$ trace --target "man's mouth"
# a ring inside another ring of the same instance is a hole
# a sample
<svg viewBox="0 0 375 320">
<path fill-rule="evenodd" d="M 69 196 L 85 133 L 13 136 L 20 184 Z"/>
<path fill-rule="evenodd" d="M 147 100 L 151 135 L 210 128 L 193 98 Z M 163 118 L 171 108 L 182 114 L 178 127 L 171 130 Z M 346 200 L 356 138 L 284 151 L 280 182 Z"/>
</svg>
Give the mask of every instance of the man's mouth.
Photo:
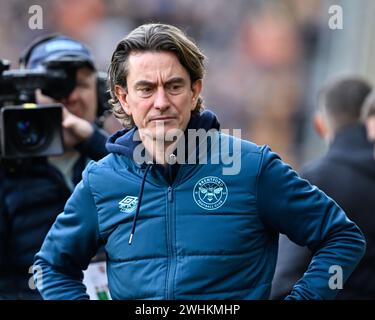
<svg viewBox="0 0 375 320">
<path fill-rule="evenodd" d="M 149 120 L 151 121 L 166 121 L 175 119 L 175 117 L 173 116 L 161 116 L 157 117 L 154 117 Z"/>
</svg>

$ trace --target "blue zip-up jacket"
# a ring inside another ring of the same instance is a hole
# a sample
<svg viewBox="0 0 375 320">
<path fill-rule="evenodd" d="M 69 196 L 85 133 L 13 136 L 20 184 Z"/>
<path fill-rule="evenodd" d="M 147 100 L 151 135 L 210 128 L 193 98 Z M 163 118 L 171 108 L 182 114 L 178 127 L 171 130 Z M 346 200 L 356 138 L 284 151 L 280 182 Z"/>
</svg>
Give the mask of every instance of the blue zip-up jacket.
<svg viewBox="0 0 375 320">
<path fill-rule="evenodd" d="M 49 232 L 40 251 L 36 256 L 35 266 L 44 273 L 37 286 L 45 299 L 87 299 L 81 271 L 85 269 L 99 246 L 103 243 L 107 257 L 107 269 L 109 289 L 113 299 L 268 299 L 277 258 L 278 234 L 283 233 L 299 245 L 308 246 L 315 254 L 303 278 L 296 283 L 288 299 L 331 299 L 338 293 L 332 288 L 332 266 L 340 266 L 345 282 L 363 255 L 365 248 L 365 241 L 359 229 L 333 200 L 301 178 L 266 146 L 260 147 L 252 143 L 229 136 L 215 130 L 208 144 L 207 164 L 181 164 L 172 183 L 168 183 L 164 175 L 152 164 L 140 165 L 133 162 L 132 153 L 137 144 L 133 140 L 136 129 L 122 131 L 110 138 L 107 147 L 111 154 L 98 162 L 91 162 L 83 173 L 83 178 Z M 217 121 L 213 114 L 205 110 L 200 116 L 192 117 L 188 128 L 216 129 Z M 231 155 L 240 163 L 238 174 L 222 174 Z M 234 147 L 231 153 L 225 151 L 224 144 Z M 134 237 L 130 246 L 129 237 L 132 232 Z"/>
</svg>

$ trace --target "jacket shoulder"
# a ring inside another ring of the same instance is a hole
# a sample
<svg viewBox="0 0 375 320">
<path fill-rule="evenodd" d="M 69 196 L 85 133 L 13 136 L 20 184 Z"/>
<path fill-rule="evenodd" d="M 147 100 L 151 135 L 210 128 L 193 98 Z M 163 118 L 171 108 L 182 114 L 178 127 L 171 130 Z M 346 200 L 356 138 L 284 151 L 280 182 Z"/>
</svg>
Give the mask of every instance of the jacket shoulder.
<svg viewBox="0 0 375 320">
<path fill-rule="evenodd" d="M 87 184 L 89 180 L 93 175 L 103 177 L 103 173 L 107 173 L 111 171 L 127 170 L 131 166 L 135 164 L 131 164 L 131 160 L 124 156 L 117 154 L 110 153 L 106 156 L 98 161 L 91 160 L 87 165 L 82 174 L 83 181 Z"/>
<path fill-rule="evenodd" d="M 131 161 L 125 161 L 127 160 L 125 156 L 120 155 L 120 154 L 111 153 L 97 161 L 91 160 L 88 164 L 85 169 L 85 171 L 90 172 L 91 172 L 102 169 L 109 168 L 115 169 L 118 168 L 122 168 L 129 165 Z"/>
</svg>

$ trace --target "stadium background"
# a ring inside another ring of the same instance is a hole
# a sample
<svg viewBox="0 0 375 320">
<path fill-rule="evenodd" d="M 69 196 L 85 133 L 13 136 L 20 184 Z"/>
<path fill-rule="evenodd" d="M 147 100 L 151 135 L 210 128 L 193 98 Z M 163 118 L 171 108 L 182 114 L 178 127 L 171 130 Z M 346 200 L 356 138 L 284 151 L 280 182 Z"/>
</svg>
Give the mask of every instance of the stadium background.
<svg viewBox="0 0 375 320">
<path fill-rule="evenodd" d="M 100 70 L 106 71 L 111 54 L 117 42 L 136 26 L 145 22 L 159 22 L 175 24 L 195 38 L 208 57 L 207 72 L 203 94 L 206 105 L 217 113 L 222 123 L 222 128 L 242 128 L 242 136 L 259 144 L 268 144 L 296 169 L 309 160 L 317 157 L 324 152 L 324 144 L 312 130 L 311 119 L 315 107 L 317 90 L 326 80 L 340 74 L 357 73 L 375 79 L 375 64 L 373 60 L 375 48 L 375 37 L 372 32 L 374 25 L 375 2 L 371 0 L 302 0 L 107 0 L 53 0 L 47 1 L 15 0 L 0 2 L 0 58 L 11 60 L 13 69 L 18 66 L 17 58 L 22 50 L 36 37 L 53 32 L 61 32 L 84 42 L 92 49 Z M 41 5 L 43 12 L 43 30 L 33 30 L 29 28 L 29 7 L 36 4 Z M 343 29 L 329 29 L 329 8 L 333 5 L 340 5 L 343 11 Z"/>
</svg>

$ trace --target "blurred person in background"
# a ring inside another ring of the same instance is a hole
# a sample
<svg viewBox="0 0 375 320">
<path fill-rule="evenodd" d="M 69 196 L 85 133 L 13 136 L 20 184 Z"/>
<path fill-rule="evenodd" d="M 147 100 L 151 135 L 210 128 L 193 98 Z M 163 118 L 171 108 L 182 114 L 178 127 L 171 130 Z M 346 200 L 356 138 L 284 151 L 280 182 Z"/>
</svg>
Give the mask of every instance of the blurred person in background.
<svg viewBox="0 0 375 320">
<path fill-rule="evenodd" d="M 238 59 L 234 59 L 238 69 L 234 82 L 241 98 L 246 106 L 244 114 L 248 116 L 247 130 L 252 141 L 260 145 L 267 144 L 281 156 L 287 163 L 296 164 L 295 151 L 293 143 L 296 127 L 295 117 L 297 113 L 301 97 L 301 90 L 300 86 L 302 74 L 300 66 L 302 57 L 301 55 L 303 46 L 300 33 L 300 29 L 289 7 L 285 2 L 261 2 L 258 9 L 252 10 L 251 8 L 240 26 L 238 42 Z"/>
<path fill-rule="evenodd" d="M 373 156 L 373 145 L 367 141 L 365 127 L 360 121 L 361 109 L 372 88 L 368 81 L 360 77 L 342 77 L 332 81 L 321 90 L 318 101 L 318 111 L 315 115 L 314 122 L 316 131 L 326 142 L 328 146 L 328 151 L 323 157 L 310 163 L 301 170 L 301 176 L 322 190 L 339 204 L 353 221 L 358 224 L 365 236 L 367 243 L 367 250 L 363 259 L 338 294 L 336 299 L 375 299 L 375 280 L 373 276 L 375 261 L 375 163 Z M 276 299 L 284 298 L 292 289 L 296 281 L 302 277 L 311 260 L 313 253 L 306 248 L 296 245 L 285 236 L 280 236 L 279 257 L 273 282 L 271 298 Z M 366 109 L 375 104 L 374 96 L 366 102 Z M 320 254 L 318 250 L 315 254 Z"/>
<path fill-rule="evenodd" d="M 27 49 L 21 58 L 21 64 L 28 69 L 36 69 L 41 66 L 43 62 L 62 59 L 69 57 L 77 60 L 79 64 L 76 70 L 76 84 L 69 96 L 59 101 L 55 101 L 50 97 L 42 95 L 39 90 L 36 94 L 36 102 L 40 104 L 59 102 L 63 104 L 63 131 L 64 153 L 59 156 L 44 158 L 30 159 L 27 165 L 12 167 L 0 167 L 0 197 L 1 201 L 0 212 L 0 299 L 40 299 L 39 291 L 31 289 L 29 280 L 32 275 L 29 269 L 32 265 L 35 253 L 39 250 L 44 238 L 56 217 L 61 212 L 74 187 L 81 179 L 81 173 L 90 159 L 99 160 L 108 153 L 104 146 L 109 134 L 95 124 L 98 113 L 98 96 L 97 73 L 91 53 L 82 43 L 62 35 L 52 35 L 37 40 Z M 109 120 L 112 126 L 121 125 L 118 121 Z M 115 128 L 111 126 L 112 134 Z"/>
</svg>

